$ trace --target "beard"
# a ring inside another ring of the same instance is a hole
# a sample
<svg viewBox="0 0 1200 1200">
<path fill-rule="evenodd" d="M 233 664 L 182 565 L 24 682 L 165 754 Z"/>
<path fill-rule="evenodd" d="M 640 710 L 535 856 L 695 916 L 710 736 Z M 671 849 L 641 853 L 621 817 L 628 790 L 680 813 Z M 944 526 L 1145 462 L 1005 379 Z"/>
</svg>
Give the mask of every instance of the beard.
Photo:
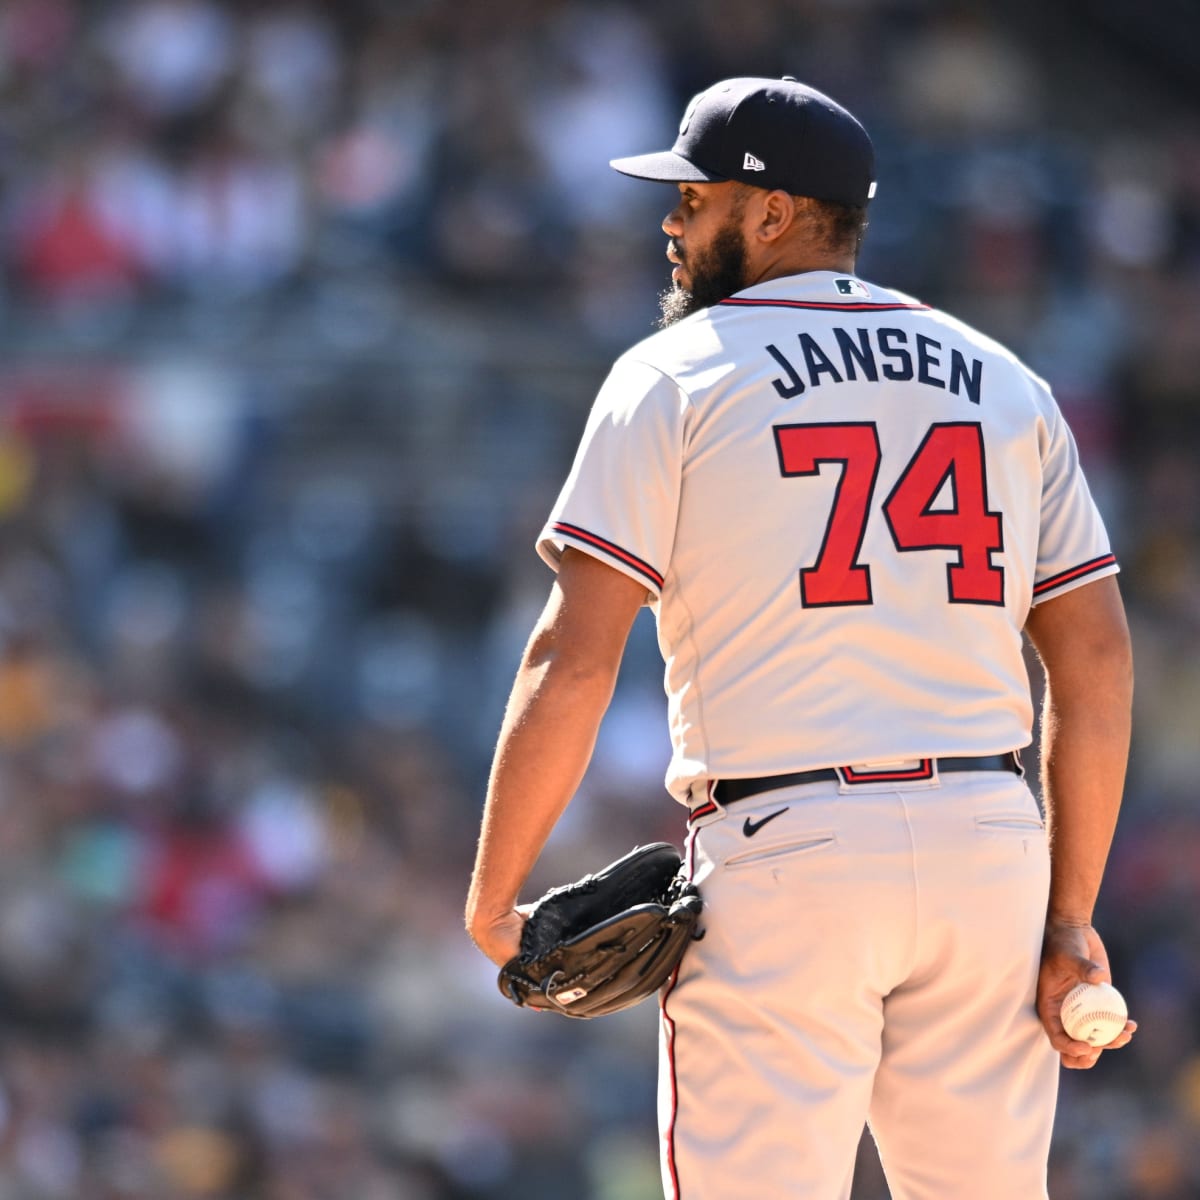
<svg viewBox="0 0 1200 1200">
<path fill-rule="evenodd" d="M 733 219 L 720 229 L 707 248 L 693 251 L 686 262 L 691 279 L 691 289 L 685 289 L 675 282 L 658 296 L 661 315 L 655 327 L 664 329 L 693 313 L 716 304 L 748 285 L 745 241 L 738 221 Z"/>
</svg>

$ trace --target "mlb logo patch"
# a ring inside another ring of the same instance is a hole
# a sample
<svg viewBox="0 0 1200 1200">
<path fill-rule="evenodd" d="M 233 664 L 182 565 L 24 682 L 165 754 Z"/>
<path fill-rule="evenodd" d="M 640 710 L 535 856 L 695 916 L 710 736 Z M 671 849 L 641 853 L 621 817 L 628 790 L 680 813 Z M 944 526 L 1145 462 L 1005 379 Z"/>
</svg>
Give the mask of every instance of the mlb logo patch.
<svg viewBox="0 0 1200 1200">
<path fill-rule="evenodd" d="M 868 288 L 858 280 L 849 278 L 839 278 L 834 281 L 836 289 L 841 295 L 869 299 L 871 294 Z"/>
</svg>

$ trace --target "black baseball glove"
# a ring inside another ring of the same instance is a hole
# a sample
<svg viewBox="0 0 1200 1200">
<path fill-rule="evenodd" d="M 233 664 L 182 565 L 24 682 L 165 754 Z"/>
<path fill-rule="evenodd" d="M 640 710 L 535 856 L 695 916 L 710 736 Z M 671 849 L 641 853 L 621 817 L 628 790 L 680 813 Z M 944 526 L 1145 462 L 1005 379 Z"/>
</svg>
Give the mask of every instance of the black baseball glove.
<svg viewBox="0 0 1200 1200">
<path fill-rule="evenodd" d="M 634 1005 L 658 990 L 673 972 L 692 937 L 702 904 L 697 888 L 683 876 L 679 852 L 666 842 L 637 847 L 599 872 L 550 891 L 536 902 L 524 927 L 520 953 L 503 966 L 497 979 L 501 992 L 519 1006 L 553 1010 L 570 1017 L 587 1018 L 605 1015 Z"/>
</svg>

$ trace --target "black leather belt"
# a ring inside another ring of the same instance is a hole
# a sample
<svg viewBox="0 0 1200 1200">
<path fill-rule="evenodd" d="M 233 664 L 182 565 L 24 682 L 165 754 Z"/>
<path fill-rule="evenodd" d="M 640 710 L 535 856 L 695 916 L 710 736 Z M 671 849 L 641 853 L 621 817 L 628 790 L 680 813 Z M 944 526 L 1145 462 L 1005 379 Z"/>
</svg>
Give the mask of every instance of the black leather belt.
<svg viewBox="0 0 1200 1200">
<path fill-rule="evenodd" d="M 935 769 L 938 774 L 973 771 L 1010 771 L 1019 775 L 1024 773 L 1018 752 L 974 757 L 952 757 L 919 760 L 919 766 L 902 768 L 885 768 L 875 771 L 857 771 L 850 767 L 816 769 L 769 776 L 722 780 L 718 781 L 712 794 L 723 806 L 766 791 L 812 783 L 828 781 L 851 784 L 916 782 L 934 777 Z"/>
</svg>

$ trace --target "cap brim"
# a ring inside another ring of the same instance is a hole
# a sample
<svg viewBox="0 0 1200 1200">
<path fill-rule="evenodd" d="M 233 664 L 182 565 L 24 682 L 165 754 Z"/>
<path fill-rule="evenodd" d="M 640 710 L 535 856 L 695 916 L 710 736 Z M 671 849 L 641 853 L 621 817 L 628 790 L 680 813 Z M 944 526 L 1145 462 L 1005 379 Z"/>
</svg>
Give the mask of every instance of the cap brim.
<svg viewBox="0 0 1200 1200">
<path fill-rule="evenodd" d="M 620 158 L 610 160 L 610 166 L 624 175 L 651 181 L 666 182 L 723 182 L 727 177 L 705 170 L 672 151 L 653 153 Z"/>
</svg>

